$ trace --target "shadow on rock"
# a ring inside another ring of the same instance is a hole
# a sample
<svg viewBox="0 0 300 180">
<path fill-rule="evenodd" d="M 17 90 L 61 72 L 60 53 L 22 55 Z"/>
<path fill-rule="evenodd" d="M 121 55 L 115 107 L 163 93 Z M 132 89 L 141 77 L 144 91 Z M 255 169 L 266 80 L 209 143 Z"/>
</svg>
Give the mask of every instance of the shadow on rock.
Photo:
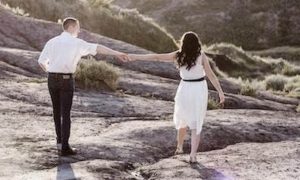
<svg viewBox="0 0 300 180">
<path fill-rule="evenodd" d="M 70 179 L 75 180 L 77 179 L 70 163 L 62 163 L 64 164 L 60 164 L 57 168 L 57 173 L 56 180 L 61 180 Z M 61 159 L 58 160 L 61 161 Z"/>
<path fill-rule="evenodd" d="M 209 168 L 200 163 L 194 163 L 196 164 L 191 164 L 191 168 L 196 170 L 198 172 L 201 179 L 210 180 L 228 180 L 231 179 L 227 177 L 223 174 L 217 170 L 212 168 Z"/>
</svg>

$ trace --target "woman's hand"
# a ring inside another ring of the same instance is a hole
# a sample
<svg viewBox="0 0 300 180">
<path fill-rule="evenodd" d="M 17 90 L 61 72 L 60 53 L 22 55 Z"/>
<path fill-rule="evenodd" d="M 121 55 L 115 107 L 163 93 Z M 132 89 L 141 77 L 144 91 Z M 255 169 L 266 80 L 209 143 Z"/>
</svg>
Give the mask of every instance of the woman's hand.
<svg viewBox="0 0 300 180">
<path fill-rule="evenodd" d="M 128 58 L 129 57 L 131 61 L 137 60 L 137 58 L 135 54 L 128 54 Z"/>
<path fill-rule="evenodd" d="M 220 101 L 219 105 L 221 106 L 222 109 L 224 107 L 225 97 L 224 93 L 223 92 L 219 92 L 219 97 Z"/>
</svg>

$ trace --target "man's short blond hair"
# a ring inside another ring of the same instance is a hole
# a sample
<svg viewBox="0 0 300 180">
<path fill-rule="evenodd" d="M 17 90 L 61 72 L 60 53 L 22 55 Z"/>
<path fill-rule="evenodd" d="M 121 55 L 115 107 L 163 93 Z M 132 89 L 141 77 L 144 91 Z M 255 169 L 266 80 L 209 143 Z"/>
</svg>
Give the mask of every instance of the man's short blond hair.
<svg viewBox="0 0 300 180">
<path fill-rule="evenodd" d="M 74 26 L 78 24 L 79 24 L 79 23 L 78 19 L 77 19 L 73 17 L 68 17 L 64 19 L 62 24 L 62 28 L 65 30 L 67 30 L 70 26 Z"/>
</svg>

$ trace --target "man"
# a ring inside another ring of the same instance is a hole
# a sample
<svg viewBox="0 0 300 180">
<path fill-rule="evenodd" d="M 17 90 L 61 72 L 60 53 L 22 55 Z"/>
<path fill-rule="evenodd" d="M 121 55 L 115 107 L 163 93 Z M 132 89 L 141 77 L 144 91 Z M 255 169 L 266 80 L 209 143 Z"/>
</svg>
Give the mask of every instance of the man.
<svg viewBox="0 0 300 180">
<path fill-rule="evenodd" d="M 82 56 L 90 55 L 95 55 L 98 53 L 117 56 L 120 60 L 125 61 L 129 60 L 126 54 L 119 52 L 98 44 L 89 43 L 77 37 L 80 31 L 80 25 L 78 20 L 72 17 L 65 18 L 62 25 L 64 32 L 60 35 L 53 38 L 47 42 L 39 58 L 38 62 L 42 69 L 48 73 L 48 85 L 53 107 L 53 114 L 57 139 L 57 146 L 62 156 L 75 155 L 76 151 L 71 148 L 69 144 L 70 130 L 71 123 L 70 116 L 73 98 L 74 86 L 74 79 L 73 75 L 76 69 L 78 62 Z"/>
</svg>

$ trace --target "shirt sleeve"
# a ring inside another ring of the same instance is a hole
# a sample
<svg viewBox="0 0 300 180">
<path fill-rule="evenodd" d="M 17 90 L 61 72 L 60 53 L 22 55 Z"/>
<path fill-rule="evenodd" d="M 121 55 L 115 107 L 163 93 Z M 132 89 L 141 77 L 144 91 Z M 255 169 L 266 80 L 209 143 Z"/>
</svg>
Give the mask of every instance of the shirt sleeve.
<svg viewBox="0 0 300 180">
<path fill-rule="evenodd" d="M 97 50 L 98 44 L 93 43 L 89 43 L 83 40 L 80 40 L 79 44 L 80 48 L 80 54 L 83 56 L 90 55 L 88 54 L 95 55 L 97 54 Z"/>
<path fill-rule="evenodd" d="M 44 47 L 39 57 L 38 62 L 39 63 L 45 66 L 47 70 L 48 64 L 50 60 L 51 46 L 49 40 Z"/>
</svg>

